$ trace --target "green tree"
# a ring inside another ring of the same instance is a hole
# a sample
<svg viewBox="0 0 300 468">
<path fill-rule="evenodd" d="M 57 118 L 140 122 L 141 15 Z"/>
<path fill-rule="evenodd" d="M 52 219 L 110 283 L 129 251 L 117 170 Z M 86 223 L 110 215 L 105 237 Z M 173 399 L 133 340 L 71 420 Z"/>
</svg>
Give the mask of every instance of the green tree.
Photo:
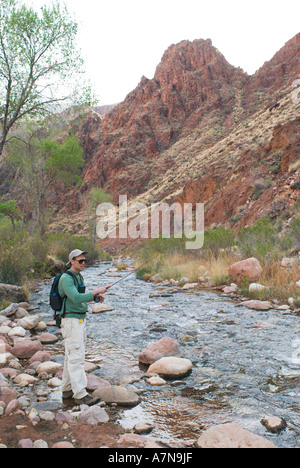
<svg viewBox="0 0 300 468">
<path fill-rule="evenodd" d="M 6 202 L 0 202 L 0 214 L 10 219 L 14 230 L 15 230 L 15 219 L 19 219 L 20 218 L 20 214 L 17 208 L 17 201 L 15 200 L 10 200 Z"/>
<path fill-rule="evenodd" d="M 57 2 L 50 7 L 43 6 L 39 12 L 21 3 L 21 0 L 1 0 L 0 7 L 0 155 L 11 131 L 15 123 L 26 117 L 35 118 L 61 109 L 63 103 L 65 108 L 75 103 L 83 103 L 91 99 L 88 87 L 83 87 L 81 78 L 83 74 L 83 62 L 75 46 L 75 41 L 77 33 L 77 24 L 72 20 L 68 11 Z"/>
<path fill-rule="evenodd" d="M 31 234 L 33 234 L 36 226 L 42 236 L 45 231 L 45 217 L 48 197 L 51 193 L 59 191 L 81 182 L 80 173 L 84 163 L 83 150 L 77 139 L 74 135 L 69 135 L 66 140 L 60 143 L 56 141 L 43 138 L 41 128 L 32 130 L 30 126 L 25 134 L 22 130 L 22 139 L 19 134 L 9 146 L 9 162 L 14 165 L 19 174 L 18 187 L 21 192 L 19 195 L 25 205 L 31 205 L 32 218 L 31 225 Z"/>
</svg>

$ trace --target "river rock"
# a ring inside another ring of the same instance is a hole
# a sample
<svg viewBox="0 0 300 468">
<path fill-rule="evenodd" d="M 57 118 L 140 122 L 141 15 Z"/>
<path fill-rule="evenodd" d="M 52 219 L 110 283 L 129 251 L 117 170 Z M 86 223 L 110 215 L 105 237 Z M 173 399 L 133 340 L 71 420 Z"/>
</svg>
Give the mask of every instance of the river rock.
<svg viewBox="0 0 300 468">
<path fill-rule="evenodd" d="M 51 361 L 51 355 L 46 351 L 38 351 L 30 358 L 29 363 L 30 364 L 34 363 L 32 362 L 38 362 L 36 361 L 43 363 L 41 362 Z"/>
<path fill-rule="evenodd" d="M 105 304 L 102 304 L 98 303 L 100 304 L 95 304 L 92 308 L 92 312 L 93 314 L 97 314 L 105 312 L 114 310 L 114 308 L 110 306 Z"/>
<path fill-rule="evenodd" d="M 6 407 L 5 412 L 4 414 L 6 415 L 9 415 L 16 411 L 19 407 L 19 401 L 16 399 L 13 400 L 12 399 Z"/>
<path fill-rule="evenodd" d="M 93 392 L 93 396 L 100 397 L 102 401 L 109 404 L 114 403 L 121 406 L 126 406 L 131 407 L 135 406 L 140 403 L 140 399 L 136 393 L 122 386 L 118 386 L 110 385 L 111 386 L 99 387 Z"/>
<path fill-rule="evenodd" d="M 268 431 L 272 433 L 276 433 L 280 432 L 285 429 L 287 425 L 286 421 L 282 418 L 280 418 L 272 416 L 265 417 L 267 418 L 261 420 L 261 424 L 265 426 Z"/>
<path fill-rule="evenodd" d="M 20 386 L 26 386 L 33 383 L 37 381 L 37 378 L 36 378 L 31 375 L 24 373 L 20 373 L 22 374 L 18 374 L 14 379 L 14 383 Z"/>
<path fill-rule="evenodd" d="M 101 423 L 105 423 L 109 421 L 109 417 L 104 409 L 98 406 L 93 406 L 81 412 L 78 417 L 78 421 L 80 422 L 84 422 L 91 425 L 95 426 Z"/>
<path fill-rule="evenodd" d="M 43 347 L 41 343 L 37 340 L 28 340 L 30 339 L 16 343 L 14 346 L 11 351 L 14 356 L 21 359 L 26 359 L 30 358 L 38 351 L 44 350 L 43 349 Z"/>
<path fill-rule="evenodd" d="M 45 372 L 48 374 L 54 375 L 62 366 L 62 364 L 51 361 L 47 361 L 42 363 L 38 366 L 36 371 L 38 375 L 44 372 Z"/>
<path fill-rule="evenodd" d="M 26 333 L 26 331 L 23 327 L 19 326 L 18 326 L 11 328 L 12 329 L 8 332 L 8 336 L 12 337 L 15 336 L 24 337 Z"/>
<path fill-rule="evenodd" d="M 90 391 L 94 390 L 100 387 L 103 387 L 110 386 L 110 384 L 108 381 L 97 376 L 92 374 L 88 374 L 86 375 L 87 379 L 87 390 Z"/>
<path fill-rule="evenodd" d="M 274 444 L 266 439 L 250 432 L 238 425 L 233 423 L 228 423 L 226 424 L 218 425 L 211 428 L 206 431 L 201 435 L 196 444 L 197 448 L 277 448 Z"/>
<path fill-rule="evenodd" d="M 252 257 L 235 263 L 230 266 L 228 272 L 233 279 L 235 283 L 239 284 L 243 283 L 245 277 L 249 282 L 254 282 L 258 280 L 263 270 L 259 262 L 256 258 Z"/>
<path fill-rule="evenodd" d="M 9 388 L 0 388 L 0 401 L 3 401 L 7 406 L 9 403 L 9 402 L 16 399 L 20 396 L 17 391 L 14 390 Z"/>
<path fill-rule="evenodd" d="M 248 301 L 244 301 L 240 303 L 237 303 L 236 306 L 242 306 L 246 307 L 250 309 L 259 310 L 268 310 L 272 308 L 272 304 L 268 301 L 250 300 Z"/>
<path fill-rule="evenodd" d="M 143 350 L 139 356 L 139 362 L 144 364 L 149 365 L 153 363 L 163 357 L 174 356 L 179 357 L 180 355 L 179 347 L 179 343 L 175 340 L 169 337 L 165 337 L 155 342 L 150 344 Z"/>
<path fill-rule="evenodd" d="M 192 364 L 190 360 L 176 357 L 164 357 L 151 364 L 148 369 L 147 374 L 158 374 L 161 376 L 168 378 L 181 378 L 187 375 L 191 372 L 192 368 Z"/>
<path fill-rule="evenodd" d="M 38 337 L 39 341 L 43 344 L 53 344 L 57 342 L 58 341 L 58 337 L 55 335 L 51 333 L 43 333 Z"/>
<path fill-rule="evenodd" d="M 18 321 L 18 326 L 22 327 L 26 330 L 30 330 L 35 328 L 38 324 L 40 320 L 40 315 L 38 314 L 36 315 L 29 315 L 25 317 L 24 317 Z"/>
</svg>

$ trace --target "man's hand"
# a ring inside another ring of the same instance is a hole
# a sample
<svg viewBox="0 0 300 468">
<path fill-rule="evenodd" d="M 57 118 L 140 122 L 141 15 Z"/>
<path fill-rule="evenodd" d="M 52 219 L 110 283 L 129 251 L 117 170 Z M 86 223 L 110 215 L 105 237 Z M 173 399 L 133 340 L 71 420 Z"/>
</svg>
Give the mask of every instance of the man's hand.
<svg viewBox="0 0 300 468">
<path fill-rule="evenodd" d="M 107 290 L 112 286 L 108 286 L 106 287 L 102 287 L 97 289 L 93 291 L 92 292 L 93 296 L 95 297 L 95 296 L 103 294 L 107 292 Z"/>
</svg>

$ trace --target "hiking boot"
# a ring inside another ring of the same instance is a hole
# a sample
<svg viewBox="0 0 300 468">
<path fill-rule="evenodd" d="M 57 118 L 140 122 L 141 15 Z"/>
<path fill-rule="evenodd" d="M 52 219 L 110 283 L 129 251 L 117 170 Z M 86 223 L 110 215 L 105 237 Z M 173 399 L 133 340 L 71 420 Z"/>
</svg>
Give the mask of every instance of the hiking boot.
<svg viewBox="0 0 300 468">
<path fill-rule="evenodd" d="M 97 404 L 100 400 L 100 398 L 98 397 L 93 397 L 90 395 L 86 395 L 86 396 L 80 399 L 75 399 L 75 403 L 78 405 L 80 405 L 84 404 L 90 406 Z"/>
<path fill-rule="evenodd" d="M 73 392 L 72 390 L 70 391 L 66 391 L 62 393 L 62 399 L 69 399 L 73 397 Z"/>
</svg>

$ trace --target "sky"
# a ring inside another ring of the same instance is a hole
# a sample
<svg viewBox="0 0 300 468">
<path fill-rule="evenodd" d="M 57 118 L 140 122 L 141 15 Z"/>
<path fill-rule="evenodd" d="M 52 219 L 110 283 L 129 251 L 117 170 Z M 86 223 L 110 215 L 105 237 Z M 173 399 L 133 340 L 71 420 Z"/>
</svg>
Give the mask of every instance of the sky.
<svg viewBox="0 0 300 468">
<path fill-rule="evenodd" d="M 79 26 L 78 43 L 86 67 L 86 71 L 101 105 L 120 103 L 139 83 L 143 75 L 150 79 L 154 76 L 156 67 L 160 62 L 164 52 L 169 46 L 184 40 L 206 39 L 210 38 L 212 42 L 232 65 L 240 67 L 249 74 L 253 74 L 281 48 L 290 39 L 300 31 L 300 0 L 253 0 L 249 1 L 237 0 L 70 0 L 58 0 L 67 7 Z M 25 0 L 27 4 L 31 5 L 35 8 L 51 4 L 53 0 Z"/>
</svg>

